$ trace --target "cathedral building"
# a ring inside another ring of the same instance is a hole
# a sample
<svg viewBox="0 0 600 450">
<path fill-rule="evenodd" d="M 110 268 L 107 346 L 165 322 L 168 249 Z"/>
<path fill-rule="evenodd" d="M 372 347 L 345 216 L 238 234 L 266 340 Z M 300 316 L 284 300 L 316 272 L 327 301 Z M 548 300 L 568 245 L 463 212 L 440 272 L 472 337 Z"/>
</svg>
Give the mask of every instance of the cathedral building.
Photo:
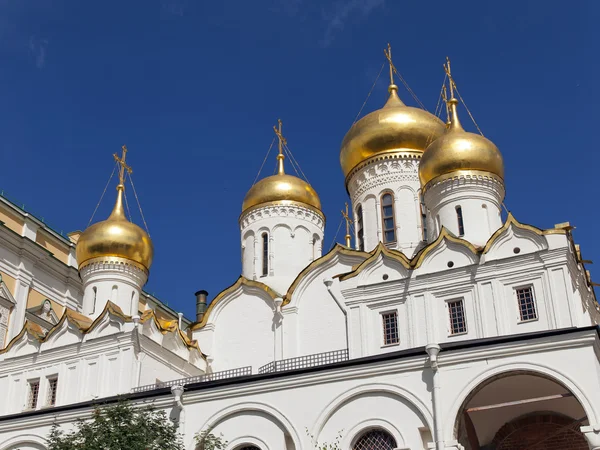
<svg viewBox="0 0 600 450">
<path fill-rule="evenodd" d="M 585 263 L 568 222 L 543 230 L 504 210 L 505 183 L 503 155 L 493 142 L 462 127 L 448 62 L 449 95 L 447 123 L 423 109 L 404 104 L 392 79 L 386 104 L 354 123 L 341 142 L 340 162 L 351 204 L 353 239 L 324 253 L 325 219 L 318 194 L 308 182 L 290 174 L 281 125 L 275 130 L 279 140 L 278 171 L 252 185 L 242 202 L 240 217 L 241 276 L 210 300 L 206 291 L 197 292 L 197 314 L 192 322 L 144 291 L 153 260 L 153 244 L 147 232 L 127 219 L 122 202 L 127 181 L 126 147 L 117 159 L 119 176 L 114 207 L 109 217 L 65 238 L 6 198 L 0 200 L 0 450 L 42 450 L 53 423 L 69 429 L 78 418 L 89 417 L 95 405 L 128 399 L 137 405 L 152 404 L 176 420 L 187 450 L 196 449 L 195 434 L 208 430 L 225 438 L 228 450 L 311 450 L 339 439 L 340 450 L 579 450 L 600 448 L 600 310 Z"/>
</svg>

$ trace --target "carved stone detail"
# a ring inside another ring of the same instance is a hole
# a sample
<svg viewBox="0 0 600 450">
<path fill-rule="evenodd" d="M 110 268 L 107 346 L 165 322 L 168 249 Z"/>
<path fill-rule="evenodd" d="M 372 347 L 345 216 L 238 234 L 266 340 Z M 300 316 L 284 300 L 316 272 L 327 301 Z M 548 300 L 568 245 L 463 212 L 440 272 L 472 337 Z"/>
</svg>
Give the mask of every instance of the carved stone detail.
<svg viewBox="0 0 600 450">
<path fill-rule="evenodd" d="M 351 175 L 348 184 L 348 190 L 352 198 L 356 198 L 360 196 L 370 189 L 381 186 L 392 185 L 398 182 L 419 182 L 418 172 L 419 164 L 419 159 L 415 158 L 404 158 L 402 159 L 390 159 L 374 161 L 366 165 Z"/>
<path fill-rule="evenodd" d="M 324 229 L 324 221 L 323 217 L 311 209 L 309 208 L 298 205 L 267 205 L 267 206 L 256 208 L 243 215 L 240 220 L 240 226 L 242 230 L 256 222 L 265 218 L 282 217 L 288 217 L 307 221 L 316 225 L 322 230 Z"/>
</svg>

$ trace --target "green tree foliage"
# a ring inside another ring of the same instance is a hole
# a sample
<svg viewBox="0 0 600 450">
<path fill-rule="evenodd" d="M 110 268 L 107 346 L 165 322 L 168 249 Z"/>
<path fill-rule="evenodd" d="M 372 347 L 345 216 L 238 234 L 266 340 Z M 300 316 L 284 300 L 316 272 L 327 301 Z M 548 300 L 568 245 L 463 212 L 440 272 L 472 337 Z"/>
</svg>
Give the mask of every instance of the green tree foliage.
<svg viewBox="0 0 600 450">
<path fill-rule="evenodd" d="M 194 436 L 197 444 L 197 450 L 225 450 L 226 446 L 228 442 L 224 440 L 223 435 L 215 436 L 210 429 L 198 433 Z"/>
<path fill-rule="evenodd" d="M 339 431 L 334 441 L 329 443 L 325 442 L 318 442 L 314 436 L 306 428 L 306 434 L 310 437 L 312 445 L 315 450 L 341 450 L 342 431 Z"/>
<path fill-rule="evenodd" d="M 96 408 L 90 420 L 78 420 L 73 431 L 66 432 L 56 425 L 53 426 L 47 440 L 49 450 L 185 450 L 177 429 L 177 424 L 170 421 L 165 412 L 148 407 L 142 408 L 134 408 L 129 402 L 121 402 L 113 406 Z"/>
</svg>

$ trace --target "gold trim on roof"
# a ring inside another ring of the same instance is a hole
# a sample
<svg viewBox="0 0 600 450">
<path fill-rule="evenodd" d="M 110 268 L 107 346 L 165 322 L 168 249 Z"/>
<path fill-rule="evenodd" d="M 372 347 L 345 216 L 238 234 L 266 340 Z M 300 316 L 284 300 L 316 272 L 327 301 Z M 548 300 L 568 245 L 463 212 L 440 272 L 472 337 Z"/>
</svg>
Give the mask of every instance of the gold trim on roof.
<svg viewBox="0 0 600 450">
<path fill-rule="evenodd" d="M 242 286 L 255 287 L 265 291 L 273 300 L 281 296 L 280 295 L 264 283 L 248 279 L 243 276 L 240 276 L 235 283 L 231 285 L 219 293 L 209 304 L 203 317 L 202 321 L 192 324 L 190 328 L 193 331 L 203 328 L 207 324 L 209 316 L 213 309 L 224 297 Z"/>
<path fill-rule="evenodd" d="M 108 301 L 99 316 L 94 320 L 69 308 L 65 308 L 65 311 L 58 322 L 44 334 L 44 330 L 38 325 L 32 322 L 26 321 L 20 333 L 11 340 L 4 349 L 0 349 L 0 354 L 7 352 L 26 333 L 30 334 L 41 343 L 48 341 L 53 334 L 62 327 L 63 323 L 67 320 L 75 326 L 83 334 L 89 334 L 104 318 L 108 314 L 120 318 L 125 322 L 133 322 L 133 318 L 123 313 L 120 307 L 112 302 Z M 148 310 L 143 313 L 140 322 L 144 322 L 151 318 L 155 321 L 158 329 L 164 334 L 168 332 L 173 332 L 178 334 L 184 342 L 186 347 L 198 350 L 202 357 L 206 357 L 195 340 L 191 340 L 179 327 L 177 321 L 162 321 L 157 318 L 153 310 Z"/>
<path fill-rule="evenodd" d="M 509 212 L 506 220 L 502 227 L 497 230 L 490 238 L 487 242 L 483 249 L 483 254 L 487 253 L 495 242 L 496 239 L 512 225 L 520 229 L 530 231 L 540 236 L 544 235 L 561 234 L 563 235 L 567 233 L 565 229 L 558 229 L 556 228 L 543 230 L 532 225 L 524 224 L 516 220 L 513 215 Z"/>
<path fill-rule="evenodd" d="M 376 248 L 369 253 L 369 257 L 358 265 L 353 267 L 352 271 L 338 276 L 341 282 L 358 275 L 373 261 L 377 259 L 382 254 L 401 263 L 406 269 L 411 269 L 411 262 L 402 252 L 388 248 L 382 243 L 380 241 Z"/>
<path fill-rule="evenodd" d="M 380 242 L 376 248 L 369 253 L 370 256 L 358 266 L 353 267 L 352 271 L 336 276 L 342 281 L 352 278 L 360 274 L 362 270 L 375 260 L 382 254 L 401 263 L 406 268 L 412 270 L 419 268 L 428 254 L 432 252 L 443 240 L 447 240 L 463 246 L 469 250 L 475 255 L 481 255 L 486 253 L 500 236 L 512 225 L 522 229 L 531 231 L 538 235 L 567 234 L 567 230 L 554 228 L 543 230 L 536 227 L 518 222 L 510 212 L 505 222 L 490 238 L 484 247 L 477 247 L 468 241 L 454 236 L 450 231 L 443 227 L 437 238 L 423 248 L 410 260 L 400 251 L 388 248 Z"/>
<path fill-rule="evenodd" d="M 292 296 L 299 283 L 315 268 L 329 261 L 335 256 L 339 254 L 355 256 L 361 256 L 367 258 L 369 253 L 351 249 L 348 248 L 336 243 L 333 249 L 326 254 L 313 261 L 302 270 L 296 277 L 290 286 L 287 292 L 283 298 L 282 306 L 289 304 Z"/>
</svg>

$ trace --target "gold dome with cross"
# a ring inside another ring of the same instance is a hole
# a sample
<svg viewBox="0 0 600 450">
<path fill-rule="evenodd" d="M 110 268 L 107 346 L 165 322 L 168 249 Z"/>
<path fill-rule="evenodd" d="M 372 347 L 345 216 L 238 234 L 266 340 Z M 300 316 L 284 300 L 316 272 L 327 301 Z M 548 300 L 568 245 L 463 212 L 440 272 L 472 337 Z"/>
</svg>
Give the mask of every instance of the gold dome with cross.
<svg viewBox="0 0 600 450">
<path fill-rule="evenodd" d="M 347 184 L 350 173 L 361 164 L 378 157 L 396 157 L 406 155 L 420 157 L 429 144 L 444 134 L 445 124 L 435 116 L 423 109 L 407 106 L 401 101 L 398 95 L 398 88 L 394 83 L 393 74 L 395 70 L 391 58 L 391 49 L 388 43 L 388 49 L 385 54 L 390 66 L 390 83 L 388 100 L 382 108 L 368 114 L 352 125 L 343 140 L 340 153 L 340 162 Z"/>
<path fill-rule="evenodd" d="M 313 187 L 307 182 L 295 176 L 286 174 L 284 168 L 284 161 L 285 157 L 283 151 L 287 141 L 282 134 L 282 124 L 280 119 L 278 122 L 278 128 L 274 127 L 275 132 L 279 141 L 279 152 L 277 156 L 278 166 L 277 174 L 264 178 L 253 185 L 247 193 L 243 201 L 242 208 L 242 214 L 254 207 L 271 203 L 282 204 L 301 204 L 315 210 L 322 216 L 321 203 L 319 197 Z"/>
<path fill-rule="evenodd" d="M 79 269 L 94 262 L 106 261 L 108 259 L 117 260 L 121 259 L 138 266 L 144 270 L 149 271 L 153 257 L 153 244 L 147 232 L 126 218 L 123 206 L 123 199 L 125 188 L 125 172 L 131 174 L 132 170 L 126 163 L 127 148 L 123 145 L 121 157 L 114 153 L 115 159 L 119 165 L 119 183 L 117 187 L 117 197 L 115 205 L 109 217 L 105 220 L 94 224 L 88 227 L 79 238 L 76 248 L 76 256 Z"/>
<path fill-rule="evenodd" d="M 428 146 L 423 155 L 419 167 L 419 177 L 422 188 L 426 189 L 429 183 L 466 174 L 477 176 L 485 176 L 504 180 L 504 167 L 502 155 L 496 145 L 482 135 L 465 131 L 459 120 L 457 110 L 458 100 L 454 97 L 455 83 L 452 77 L 449 59 L 444 67 L 449 80 L 450 98 L 447 102 L 447 108 L 450 122 L 448 128 L 444 134 Z"/>
</svg>

